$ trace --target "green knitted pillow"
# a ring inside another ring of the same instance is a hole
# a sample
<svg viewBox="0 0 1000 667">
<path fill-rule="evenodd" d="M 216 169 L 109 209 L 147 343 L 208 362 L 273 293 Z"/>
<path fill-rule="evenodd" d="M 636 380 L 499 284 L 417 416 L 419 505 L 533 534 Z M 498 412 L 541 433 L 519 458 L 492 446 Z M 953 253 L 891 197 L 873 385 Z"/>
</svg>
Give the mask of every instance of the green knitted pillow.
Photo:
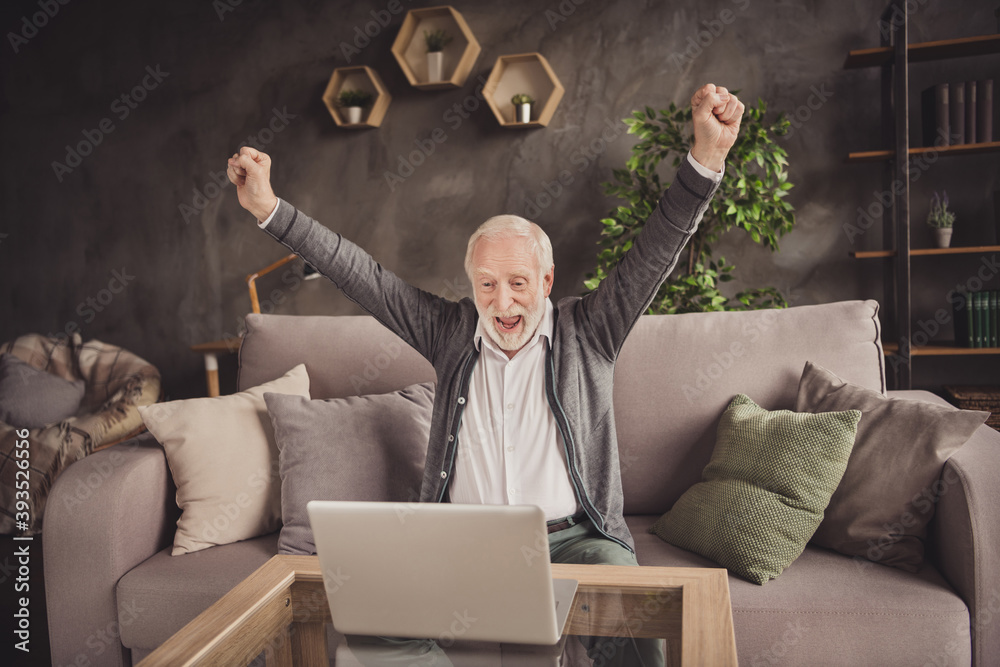
<svg viewBox="0 0 1000 667">
<path fill-rule="evenodd" d="M 719 423 L 716 445 L 710 461 L 703 472 L 703 481 L 694 485 L 679 498 L 675 505 L 654 524 L 649 531 L 670 543 L 712 559 L 739 576 L 761 585 L 776 577 L 800 555 L 823 518 L 823 514 L 844 473 L 853 446 L 861 412 L 857 410 L 811 414 L 784 410 L 768 411 L 755 404 L 748 396 L 739 394 L 730 402 Z"/>
</svg>

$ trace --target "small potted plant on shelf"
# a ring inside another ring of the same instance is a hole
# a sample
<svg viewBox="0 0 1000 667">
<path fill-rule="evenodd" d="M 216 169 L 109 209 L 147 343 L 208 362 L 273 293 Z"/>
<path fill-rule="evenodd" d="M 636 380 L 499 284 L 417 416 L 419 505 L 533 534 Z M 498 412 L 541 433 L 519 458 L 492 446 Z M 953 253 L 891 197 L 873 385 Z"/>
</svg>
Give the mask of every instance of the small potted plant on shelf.
<svg viewBox="0 0 1000 667">
<path fill-rule="evenodd" d="M 345 110 L 348 125 L 361 123 L 362 117 L 362 110 L 371 104 L 373 97 L 369 92 L 363 90 L 351 89 L 341 90 L 338 96 L 338 105 Z"/>
<path fill-rule="evenodd" d="M 515 110 L 514 122 L 527 123 L 531 121 L 531 106 L 534 102 L 530 95 L 524 93 L 520 93 L 513 96 L 511 100 Z"/>
<path fill-rule="evenodd" d="M 934 229 L 936 244 L 938 248 L 946 248 L 950 246 L 950 242 L 953 230 L 953 225 L 956 217 L 954 212 L 948 210 L 948 197 L 946 191 L 943 191 L 943 196 L 940 197 L 935 191 L 931 199 L 931 207 L 927 219 L 927 224 Z"/>
<path fill-rule="evenodd" d="M 452 36 L 446 31 L 442 29 L 431 31 L 424 31 L 424 35 L 427 51 L 427 60 L 428 82 L 438 82 L 442 80 L 442 71 L 443 51 L 444 47 L 452 41 Z"/>
</svg>

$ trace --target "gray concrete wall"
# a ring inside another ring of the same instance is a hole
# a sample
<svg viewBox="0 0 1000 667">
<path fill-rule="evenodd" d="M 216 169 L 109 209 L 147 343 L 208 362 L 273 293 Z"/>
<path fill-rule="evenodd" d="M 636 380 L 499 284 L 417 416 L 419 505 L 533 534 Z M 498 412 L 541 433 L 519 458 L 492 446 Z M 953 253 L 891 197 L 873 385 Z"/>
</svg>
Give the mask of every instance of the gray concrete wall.
<svg viewBox="0 0 1000 667">
<path fill-rule="evenodd" d="M 706 81 L 741 89 L 743 97 L 798 116 L 796 130 L 786 139 L 798 224 L 776 256 L 753 246 L 745 236 L 730 236 L 719 246 L 749 284 L 778 286 L 795 305 L 881 296 L 881 264 L 849 259 L 849 249 L 880 247 L 878 228 L 850 244 L 843 228 L 878 195 L 882 167 L 844 164 L 845 153 L 879 146 L 879 72 L 841 69 L 848 49 L 877 46 L 879 1 L 727 0 L 616 2 L 569 0 L 457 3 L 484 48 L 465 87 L 456 91 L 426 92 L 411 88 L 389 51 L 403 18 L 397 13 L 349 62 L 376 68 L 394 97 L 381 129 L 347 132 L 336 127 L 320 98 L 333 68 L 348 64 L 341 47 L 391 2 L 241 2 L 219 14 L 226 1 L 108 2 L 70 2 L 27 39 L 1 45 L 3 178 L 0 229 L 0 340 L 28 332 L 56 333 L 77 326 L 89 337 L 123 345 L 161 367 L 170 398 L 203 393 L 201 361 L 187 346 L 237 332 L 249 304 L 243 277 L 285 254 L 239 206 L 232 186 L 215 193 L 211 183 L 236 148 L 282 113 L 281 131 L 260 137 L 273 159 L 273 181 L 277 194 L 368 249 L 380 262 L 423 289 L 454 297 L 468 293 L 462 268 L 465 239 L 480 222 L 498 212 L 524 213 L 566 169 L 573 179 L 536 217 L 555 243 L 556 298 L 581 292 L 583 277 L 594 265 L 601 218 L 614 204 L 599 188 L 626 159 L 634 138 L 610 131 L 633 107 L 685 104 L 696 87 Z M 542 51 L 567 90 L 547 130 L 502 130 L 475 93 L 499 54 Z M 914 182 L 914 245 L 931 243 L 923 222 L 930 190 L 946 188 L 959 215 L 955 244 L 994 242 L 992 193 L 999 188 L 997 155 L 938 160 Z M 994 2 L 916 0 L 911 42 L 994 32 Z M 262 297 L 278 296 L 277 312 L 344 314 L 358 311 L 328 283 L 278 275 L 261 281 Z M 949 289 L 975 275 L 979 257 L 915 261 L 916 318 L 933 317 Z M 932 387 L 950 381 L 990 382 L 998 367 L 995 357 L 952 362 L 917 361 L 916 385 Z M 920 66 L 914 75 L 912 104 L 927 84 L 997 75 L 997 56 Z M 438 127 L 447 139 L 402 183 L 391 189 L 384 176 Z M 3 33 L 22 31 L 22 18 L 40 12 L 36 2 L 11 2 L 3 6 Z M 101 140 L 70 172 L 55 173 L 53 162 L 66 163 L 66 148 L 89 137 Z M 150 89 L 132 109 L 115 100 L 145 81 Z M 458 123 L 446 111 L 462 102 L 476 109 Z M 232 390 L 233 358 L 223 363 L 223 388 Z M 116 273 L 125 274 L 127 285 L 111 294 Z M 203 207 L 186 220 L 180 205 Z M 401 2 L 404 9 L 429 3 Z"/>
</svg>

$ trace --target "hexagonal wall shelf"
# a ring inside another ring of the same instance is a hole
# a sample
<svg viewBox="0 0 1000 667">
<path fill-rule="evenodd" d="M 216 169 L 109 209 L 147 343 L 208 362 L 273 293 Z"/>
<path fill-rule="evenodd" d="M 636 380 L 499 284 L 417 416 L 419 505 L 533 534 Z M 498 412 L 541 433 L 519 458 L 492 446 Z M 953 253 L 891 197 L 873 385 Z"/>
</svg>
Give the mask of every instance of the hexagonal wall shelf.
<svg viewBox="0 0 1000 667">
<path fill-rule="evenodd" d="M 461 14 L 449 5 L 409 10 L 391 50 L 411 85 L 424 90 L 436 90 L 462 87 L 482 49 Z M 452 37 L 452 41 L 443 48 L 442 80 L 434 82 L 428 81 L 428 67 L 424 31 L 431 32 L 444 29 Z"/>
<path fill-rule="evenodd" d="M 391 101 L 391 96 L 376 72 L 367 66 L 335 68 L 322 98 L 337 125 L 349 129 L 379 128 Z M 363 90 L 372 94 L 374 99 L 370 108 L 363 114 L 361 123 L 350 123 L 342 109 L 338 107 L 337 100 L 341 92 L 348 89 Z"/>
<path fill-rule="evenodd" d="M 564 93 L 564 89 L 546 59 L 539 52 L 513 55 L 503 55 L 499 57 L 484 87 L 486 101 L 502 127 L 511 128 L 521 128 L 544 127 L 548 125 Z M 531 120 L 527 122 L 518 122 L 515 118 L 516 111 L 511 99 L 514 95 L 524 93 L 530 95 L 535 101 L 531 109 Z"/>
</svg>

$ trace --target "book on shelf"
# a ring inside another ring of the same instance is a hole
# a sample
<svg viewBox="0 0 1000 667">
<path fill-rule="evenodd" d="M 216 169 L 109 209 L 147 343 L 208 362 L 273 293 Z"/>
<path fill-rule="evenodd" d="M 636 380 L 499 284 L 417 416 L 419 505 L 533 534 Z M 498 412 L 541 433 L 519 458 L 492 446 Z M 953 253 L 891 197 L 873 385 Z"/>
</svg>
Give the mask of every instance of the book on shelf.
<svg viewBox="0 0 1000 667">
<path fill-rule="evenodd" d="M 976 90 L 976 117 L 977 141 L 981 143 L 987 143 L 993 141 L 993 113 L 992 109 L 993 97 L 993 85 L 994 81 L 991 79 L 977 81 Z"/>
<path fill-rule="evenodd" d="M 924 146 L 934 146 L 938 136 L 950 137 L 949 108 L 949 84 L 945 83 L 933 86 L 924 90 L 922 94 L 922 118 L 923 140 Z"/>
<path fill-rule="evenodd" d="M 959 347 L 973 347 L 973 319 L 972 294 L 968 292 L 958 292 L 952 300 L 953 310 L 953 317 L 955 336 L 955 345 Z"/>
<path fill-rule="evenodd" d="M 977 125 L 976 121 L 977 111 L 977 81 L 970 81 L 965 83 L 965 100 L 964 104 L 965 114 L 965 130 L 966 142 L 970 144 L 977 142 Z"/>
<path fill-rule="evenodd" d="M 965 82 L 949 83 L 949 144 L 954 145 L 961 145 L 967 143 L 965 132 Z"/>
<path fill-rule="evenodd" d="M 1000 347 L 1000 333 L 997 332 L 997 298 L 998 300 L 997 290 L 990 290 L 990 343 L 989 347 Z"/>
<path fill-rule="evenodd" d="M 983 318 L 982 331 L 982 343 L 981 347 L 985 348 L 990 347 L 990 336 L 991 338 L 990 325 L 989 296 L 989 292 L 983 292 L 981 297 L 982 303 L 982 314 Z"/>
</svg>

